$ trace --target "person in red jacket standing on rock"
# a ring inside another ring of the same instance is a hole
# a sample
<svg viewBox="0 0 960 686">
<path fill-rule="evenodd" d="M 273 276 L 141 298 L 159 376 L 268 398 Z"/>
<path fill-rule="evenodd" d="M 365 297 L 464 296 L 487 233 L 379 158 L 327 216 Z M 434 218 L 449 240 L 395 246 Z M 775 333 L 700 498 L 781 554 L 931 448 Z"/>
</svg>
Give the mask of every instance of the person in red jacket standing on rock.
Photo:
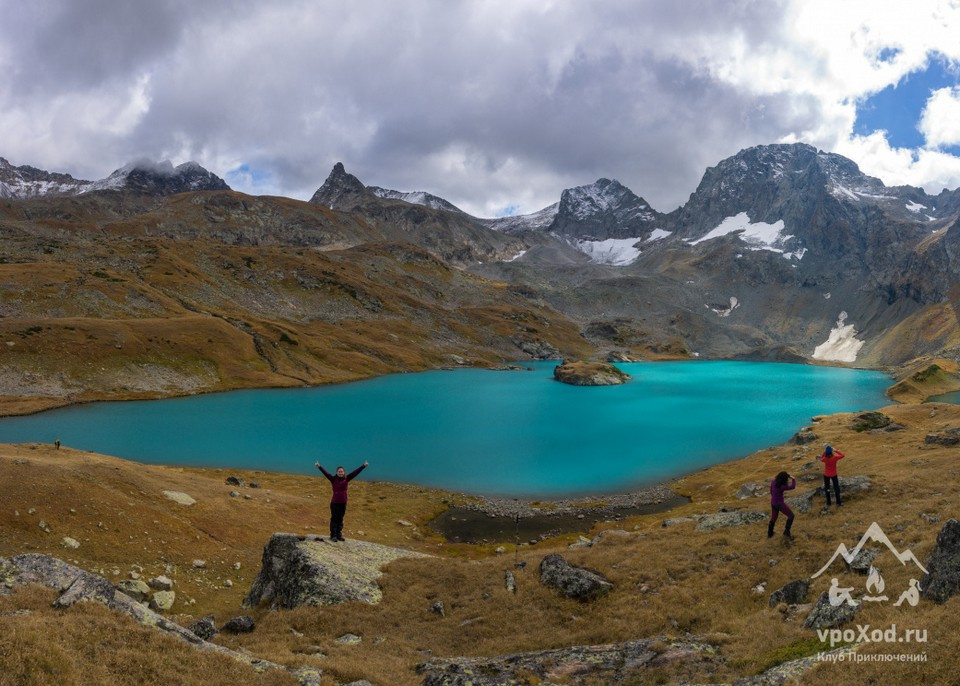
<svg viewBox="0 0 960 686">
<path fill-rule="evenodd" d="M 837 507 L 842 506 L 836 462 L 846 456 L 841 452 L 827 445 L 818 460 L 824 463 L 824 470 L 823 475 L 826 500 L 826 506 L 830 507 L 831 503 L 830 486 L 832 480 L 836 498 Z"/>
<path fill-rule="evenodd" d="M 315 462 L 315 466 L 330 480 L 332 487 L 332 496 L 330 504 L 331 515 L 330 524 L 330 540 L 333 542 L 345 540 L 342 535 L 343 523 L 347 501 L 347 491 L 349 482 L 359 474 L 369 464 L 366 460 L 362 465 L 347 475 L 343 466 L 338 466 L 334 475 L 327 472 L 319 462 Z"/>
</svg>

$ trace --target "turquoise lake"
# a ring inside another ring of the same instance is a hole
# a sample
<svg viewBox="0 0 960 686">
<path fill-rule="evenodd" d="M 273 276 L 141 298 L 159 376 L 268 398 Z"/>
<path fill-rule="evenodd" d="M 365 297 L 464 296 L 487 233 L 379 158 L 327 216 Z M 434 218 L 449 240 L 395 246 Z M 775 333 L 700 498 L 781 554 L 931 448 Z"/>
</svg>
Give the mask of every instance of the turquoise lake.
<svg viewBox="0 0 960 686">
<path fill-rule="evenodd" d="M 817 414 L 874 409 L 890 403 L 883 394 L 891 379 L 878 372 L 775 363 L 692 361 L 617 365 L 634 377 L 627 385 L 611 387 L 575 387 L 552 381 L 553 362 L 524 364 L 532 371 L 494 371 L 470 369 L 392 375 L 350 384 L 298 389 L 237 391 L 168 400 L 96 403 L 27 416 L 0 419 L 0 443 L 63 441 L 64 445 L 147 463 L 236 468 L 314 474 L 317 459 L 330 471 L 341 463 L 349 471 L 367 459 L 371 464 L 362 478 L 413 483 L 481 494 L 538 497 L 623 491 L 746 455 L 763 447 L 782 443 Z"/>
</svg>

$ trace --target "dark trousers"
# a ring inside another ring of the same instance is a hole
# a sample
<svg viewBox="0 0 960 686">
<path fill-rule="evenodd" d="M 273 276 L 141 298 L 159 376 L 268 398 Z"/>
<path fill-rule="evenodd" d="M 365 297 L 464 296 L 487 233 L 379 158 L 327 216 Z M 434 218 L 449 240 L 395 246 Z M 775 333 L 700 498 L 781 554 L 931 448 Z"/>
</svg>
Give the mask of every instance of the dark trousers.
<svg viewBox="0 0 960 686">
<path fill-rule="evenodd" d="M 791 531 L 792 524 L 794 520 L 794 514 L 790 508 L 784 504 L 784 505 L 771 506 L 771 518 L 768 525 L 768 534 L 773 535 L 774 526 L 781 511 L 787 516 L 787 519 L 784 534 L 789 535 Z"/>
<path fill-rule="evenodd" d="M 841 504 L 841 500 L 838 476 L 824 476 L 824 488 L 827 506 L 831 505 L 830 482 L 832 481 L 835 493 L 837 506 Z"/>
<path fill-rule="evenodd" d="M 335 503 L 331 502 L 330 505 L 331 514 L 330 525 L 330 538 L 338 538 L 342 537 L 343 524 L 346 507 L 346 503 Z"/>
</svg>

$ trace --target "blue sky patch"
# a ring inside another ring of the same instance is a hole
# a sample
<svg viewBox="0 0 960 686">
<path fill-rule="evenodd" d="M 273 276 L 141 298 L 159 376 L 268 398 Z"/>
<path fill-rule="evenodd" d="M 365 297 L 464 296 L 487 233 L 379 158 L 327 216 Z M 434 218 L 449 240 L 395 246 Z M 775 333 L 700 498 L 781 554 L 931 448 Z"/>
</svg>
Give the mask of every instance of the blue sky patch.
<svg viewBox="0 0 960 686">
<path fill-rule="evenodd" d="M 922 148 L 926 140 L 918 129 L 920 117 L 932 92 L 938 89 L 960 85 L 960 77 L 955 66 L 940 55 L 932 56 L 924 68 L 906 75 L 896 84 L 887 87 L 871 96 L 859 104 L 854 129 L 855 135 L 866 136 L 880 130 L 887 130 L 887 141 L 893 148 Z M 877 57 L 883 62 L 884 50 Z M 946 150 L 954 154 L 955 148 Z M 887 59 L 892 59 L 895 54 L 890 54 Z"/>
</svg>

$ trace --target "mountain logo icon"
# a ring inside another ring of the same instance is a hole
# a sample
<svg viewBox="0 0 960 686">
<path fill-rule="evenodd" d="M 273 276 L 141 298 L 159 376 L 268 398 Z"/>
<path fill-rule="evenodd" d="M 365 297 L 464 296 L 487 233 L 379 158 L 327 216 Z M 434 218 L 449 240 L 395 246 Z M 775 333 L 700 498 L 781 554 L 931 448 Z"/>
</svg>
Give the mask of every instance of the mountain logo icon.
<svg viewBox="0 0 960 686">
<path fill-rule="evenodd" d="M 848 565 L 853 562 L 868 543 L 875 542 L 882 543 L 904 567 L 912 562 L 923 574 L 927 574 L 927 570 L 909 549 L 901 552 L 892 543 L 879 525 L 874 521 L 853 549 L 848 549 L 842 541 L 828 562 L 809 578 L 813 579 L 823 574 L 840 556 Z M 882 602 L 890 599 L 885 595 L 880 595 L 885 587 L 885 582 L 877 569 L 871 563 L 866 584 L 868 592 L 875 595 L 863 595 L 858 602 L 852 598 L 853 587 L 839 587 L 839 581 L 835 576 L 831 581 L 831 586 L 828 593 L 830 604 L 835 607 L 845 604 L 853 606 L 859 605 L 860 601 L 873 602 Z M 909 588 L 902 593 L 895 606 L 898 606 L 905 602 L 914 607 L 918 604 L 921 590 L 917 579 L 910 579 Z"/>
<path fill-rule="evenodd" d="M 848 564 L 852 562 L 866 545 L 871 542 L 879 542 L 885 546 L 903 566 L 910 562 L 914 563 L 923 574 L 927 574 L 927 570 L 909 549 L 901 552 L 896 548 L 879 525 L 873 522 L 853 549 L 848 549 L 843 542 L 839 544 L 835 552 L 828 562 L 809 578 L 816 578 L 822 574 L 840 557 Z"/>
</svg>

